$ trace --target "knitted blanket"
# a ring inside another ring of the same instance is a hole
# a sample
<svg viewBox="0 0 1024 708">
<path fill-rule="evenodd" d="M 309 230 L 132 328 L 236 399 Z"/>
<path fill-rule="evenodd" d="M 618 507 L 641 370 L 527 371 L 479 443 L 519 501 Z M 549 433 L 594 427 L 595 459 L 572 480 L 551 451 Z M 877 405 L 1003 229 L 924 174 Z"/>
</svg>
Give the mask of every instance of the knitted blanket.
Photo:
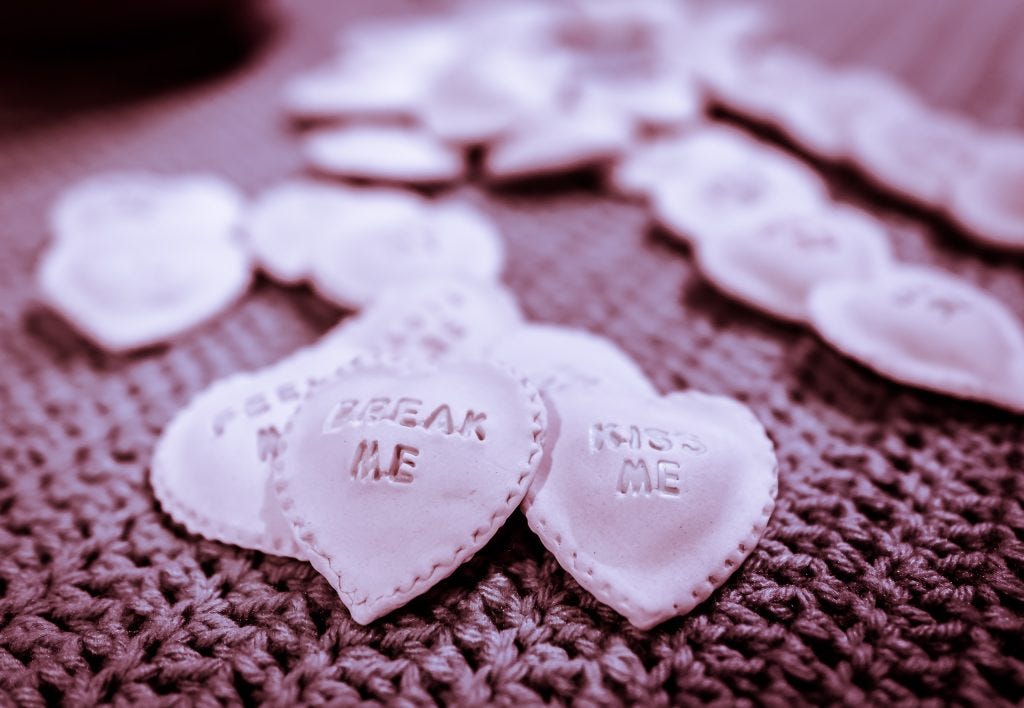
<svg viewBox="0 0 1024 708">
<path fill-rule="evenodd" d="M 650 228 L 645 210 L 581 179 L 497 191 L 465 187 L 466 196 L 496 218 L 508 243 L 507 281 L 529 319 L 585 327 L 619 343 L 663 391 L 690 388 L 734 396 L 752 408 L 775 440 L 780 466 L 779 502 L 763 540 L 735 575 L 691 614 L 641 632 L 579 588 L 533 535 L 519 512 L 472 561 L 416 601 L 365 628 L 354 623 L 329 586 L 308 564 L 201 540 L 162 514 L 146 482 L 156 436 L 188 399 L 218 377 L 271 363 L 347 316 L 305 290 L 261 280 L 227 314 L 163 347 L 127 356 L 104 355 L 33 300 L 32 268 L 47 239 L 46 208 L 63 186 L 94 171 L 118 168 L 221 172 L 252 193 L 298 171 L 297 142 L 275 107 L 283 79 L 329 56 L 334 29 L 365 10 L 326 0 L 295 1 L 268 9 L 277 20 L 255 48 L 215 47 L 215 73 L 193 73 L 194 59 L 133 66 L 129 59 L 97 55 L 85 62 L 3 66 L 0 88 L 0 306 L 0 703 L 41 704 L 392 703 L 735 704 L 1013 703 L 1024 698 L 1024 419 L 990 408 L 891 384 L 829 349 L 807 330 L 771 320 L 724 298 L 700 279 L 689 252 Z M 934 104 L 963 109 L 985 122 L 1024 129 L 1024 7 L 1014 2 L 790 2 L 773 3 L 782 34 L 833 60 L 861 60 L 894 70 Z M 980 251 L 933 218 L 887 199 L 844 171 L 824 169 L 838 194 L 886 219 L 900 260 L 936 264 L 988 289 L 1024 319 L 1024 258 Z M 375 13 L 401 11 L 400 2 L 367 3 Z"/>
</svg>

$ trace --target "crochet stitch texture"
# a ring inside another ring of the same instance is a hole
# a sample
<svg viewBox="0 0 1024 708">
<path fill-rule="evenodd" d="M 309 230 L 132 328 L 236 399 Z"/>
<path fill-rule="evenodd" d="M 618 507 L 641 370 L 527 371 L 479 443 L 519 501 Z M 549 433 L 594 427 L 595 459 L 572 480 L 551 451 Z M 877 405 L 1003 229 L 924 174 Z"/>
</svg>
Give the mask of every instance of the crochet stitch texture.
<svg viewBox="0 0 1024 708">
<path fill-rule="evenodd" d="M 752 408 L 777 445 L 780 487 L 777 507 L 759 546 L 732 578 L 689 615 L 641 632 L 580 588 L 542 547 L 518 512 L 474 558 L 421 598 L 365 628 L 354 623 L 330 587 L 308 564 L 199 539 L 162 514 L 147 483 L 147 468 L 158 433 L 191 396 L 219 377 L 264 365 L 311 341 L 344 314 L 300 288 L 282 288 L 262 278 L 238 306 L 168 346 L 129 356 L 107 356 L 32 301 L 32 267 L 47 238 L 45 210 L 62 186 L 90 172 L 126 166 L 168 171 L 218 170 L 252 193 L 295 172 L 299 149 L 272 107 L 281 80 L 323 58 L 333 30 L 353 11 L 334 2 L 287 5 L 289 24 L 250 65 L 222 76 L 51 125 L 37 125 L 32 111 L 0 115 L 0 215 L 5 247 L 0 259 L 0 702 L 26 705 L 270 703 L 280 705 L 382 701 L 397 705 L 568 702 L 590 705 L 698 703 L 791 705 L 925 703 L 1013 704 L 1024 696 L 1024 419 L 990 408 L 892 385 L 828 349 L 806 330 L 781 324 L 725 299 L 701 281 L 687 250 L 648 230 L 644 210 L 578 181 L 467 194 L 497 219 L 509 246 L 507 281 L 530 319 L 581 326 L 611 338 L 638 361 L 661 391 L 688 387 L 736 397 Z M 899 259 L 938 265 L 988 289 L 1024 319 L 1024 258 L 982 252 L 837 173 L 829 174 L 840 194 L 886 218 Z M 856 3 L 867 19 L 835 24 L 810 41 L 828 49 L 871 27 L 892 3 Z M 994 78 L 948 98 L 979 114 L 1016 89 Z M 895 54 L 902 44 L 877 38 L 875 52 Z M 809 3 L 780 4 L 810 12 Z"/>
</svg>

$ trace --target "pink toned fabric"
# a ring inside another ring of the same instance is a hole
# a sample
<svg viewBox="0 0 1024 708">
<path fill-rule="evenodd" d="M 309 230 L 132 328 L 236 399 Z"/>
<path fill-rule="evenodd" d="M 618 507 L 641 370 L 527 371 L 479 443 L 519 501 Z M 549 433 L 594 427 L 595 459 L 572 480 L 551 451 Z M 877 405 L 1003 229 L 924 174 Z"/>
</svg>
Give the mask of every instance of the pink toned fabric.
<svg viewBox="0 0 1024 708">
<path fill-rule="evenodd" d="M 166 348 L 126 357 L 102 355 L 33 303 L 31 269 L 47 238 L 43 211 L 62 186 L 93 171 L 116 168 L 220 171 L 252 194 L 300 169 L 299 143 L 272 108 L 283 79 L 328 57 L 335 26 L 362 11 L 328 0 L 294 1 L 277 9 L 284 22 L 246 65 L 163 91 L 164 79 L 129 62 L 59 80 L 43 67 L 24 71 L 0 102 L 0 635 L 0 703 L 98 703 L 393 701 L 410 703 L 561 702 L 577 697 L 596 703 L 762 702 L 777 705 L 959 701 L 984 705 L 1012 703 L 1024 696 L 1024 424 L 1019 416 L 893 385 L 844 359 L 807 333 L 731 303 L 700 280 L 688 251 L 647 230 L 643 210 L 579 183 L 470 194 L 499 221 L 509 244 L 508 282 L 530 318 L 588 328 L 617 342 L 640 363 L 663 392 L 684 386 L 738 397 L 755 411 L 776 443 L 780 462 L 778 507 L 759 546 L 736 574 L 691 614 L 642 633 L 564 574 L 517 514 L 476 557 L 420 599 L 363 629 L 353 622 L 329 585 L 308 564 L 199 540 L 160 512 L 145 479 L 157 433 L 192 395 L 218 377 L 271 362 L 326 330 L 342 313 L 307 292 L 261 281 L 229 312 Z M 1024 129 L 1023 6 L 1015 1 L 779 2 L 785 33 L 832 59 L 860 56 L 913 82 L 926 97 L 993 124 Z M 889 222 L 899 258 L 943 267 L 989 289 L 1024 319 L 1024 259 L 981 252 L 940 225 L 829 172 L 836 187 Z M 396 1 L 372 4 L 381 14 L 410 8 Z"/>
</svg>

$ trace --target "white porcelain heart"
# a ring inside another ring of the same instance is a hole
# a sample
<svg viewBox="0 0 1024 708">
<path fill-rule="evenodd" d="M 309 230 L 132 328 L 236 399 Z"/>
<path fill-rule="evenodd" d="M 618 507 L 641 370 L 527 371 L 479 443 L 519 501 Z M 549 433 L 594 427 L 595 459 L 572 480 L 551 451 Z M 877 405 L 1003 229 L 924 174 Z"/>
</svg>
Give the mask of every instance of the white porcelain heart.
<svg viewBox="0 0 1024 708">
<path fill-rule="evenodd" d="M 69 187 L 55 202 L 50 217 L 54 240 L 39 262 L 37 277 L 41 297 L 83 334 L 108 351 L 126 351 L 158 344 L 213 317 L 246 291 L 251 278 L 251 260 L 236 236 L 243 200 L 238 190 L 218 177 L 203 174 L 165 175 L 143 172 L 114 172 L 95 175 Z"/>
<path fill-rule="evenodd" d="M 432 275 L 461 279 L 496 282 L 504 265 L 504 244 L 498 227 L 480 210 L 460 199 L 431 202 L 404 192 L 385 190 L 366 190 L 352 207 L 340 231 L 316 243 L 312 251 L 311 279 L 318 293 L 327 299 L 344 306 L 363 307 L 393 289 L 400 291 L 410 281 Z"/>
<path fill-rule="evenodd" d="M 936 110 L 913 101 L 889 103 L 863 114 L 852 124 L 851 135 L 852 156 L 855 163 L 872 181 L 909 200 L 925 206 L 944 207 L 950 198 L 955 183 L 976 171 L 982 147 L 977 128 L 961 116 Z"/>
<path fill-rule="evenodd" d="M 1015 411 L 1024 411 L 1024 325 L 1000 302 L 979 289 L 942 271 L 920 267 L 902 267 L 884 271 L 870 281 L 829 283 L 816 288 L 810 299 L 811 320 L 819 334 L 838 350 L 887 377 L 922 388 L 990 403 Z"/>
<path fill-rule="evenodd" d="M 605 106 L 576 106 L 558 108 L 524 122 L 487 150 L 484 170 L 489 178 L 495 180 L 513 180 L 580 169 L 610 162 L 618 158 L 629 149 L 632 138 L 632 123 L 625 115 L 611 111 Z"/>
<path fill-rule="evenodd" d="M 273 463 L 275 487 L 283 511 L 313 565 L 331 583 L 358 623 L 369 623 L 428 590 L 484 545 L 520 503 L 541 459 L 546 413 L 538 391 L 524 378 L 492 363 L 464 361 L 433 368 L 377 363 L 358 364 L 312 392 L 289 422 Z"/>
<path fill-rule="evenodd" d="M 398 126 L 351 125 L 321 129 L 311 134 L 304 140 L 303 149 L 307 165 L 326 175 L 408 184 L 439 184 L 453 181 L 462 177 L 465 167 L 462 153 L 421 129 Z"/>
<path fill-rule="evenodd" d="M 242 213 L 244 197 L 237 188 L 216 175 L 201 173 L 171 175 L 141 171 L 101 172 L 77 182 L 63 191 L 50 210 L 50 223 L 56 240 L 83 240 L 95 247 L 113 245 L 126 240 L 136 240 L 143 244 L 154 241 L 170 240 L 180 246 L 187 242 L 191 248 L 198 244 L 230 239 Z"/>
<path fill-rule="evenodd" d="M 302 282 L 309 277 L 316 243 L 333 237 L 340 230 L 359 197 L 360 191 L 330 183 L 307 180 L 292 180 L 275 185 L 259 195 L 246 212 L 243 225 L 249 247 L 263 271 L 278 281 L 289 285 Z"/>
<path fill-rule="evenodd" d="M 885 230 L 881 223 L 864 212 L 849 207 L 823 206 L 816 209 L 785 210 L 765 217 L 756 223 L 723 232 L 714 238 L 700 242 L 697 249 L 697 260 L 702 273 L 722 291 L 756 308 L 783 319 L 802 322 L 808 319 L 807 300 L 812 289 L 818 284 L 845 279 L 866 280 L 890 266 L 891 255 Z"/>
<path fill-rule="evenodd" d="M 303 552 L 295 542 L 269 486 L 269 459 L 285 423 L 317 376 L 327 376 L 336 367 L 351 360 L 360 351 L 335 341 L 331 348 L 334 365 L 329 365 L 326 347 L 310 348 L 260 372 L 240 374 L 217 382 L 200 394 L 162 431 L 151 466 L 151 483 L 162 508 L 191 532 L 215 540 L 278 555 L 303 558 Z M 319 357 L 320 365 L 311 365 L 312 357 Z"/>
<path fill-rule="evenodd" d="M 954 180 L 951 202 L 949 208 L 953 217 L 966 233 L 982 244 L 1005 249 L 1024 250 L 1024 137 L 1017 133 L 988 137 L 982 141 L 976 172 Z"/>
<path fill-rule="evenodd" d="M 749 138 L 716 131 L 714 138 L 706 142 L 693 138 L 695 146 L 692 162 L 687 166 L 683 166 L 652 188 L 652 207 L 657 220 L 671 234 L 688 243 L 698 243 L 723 232 L 756 223 L 766 215 L 785 209 L 811 209 L 822 203 L 828 193 L 825 183 L 819 175 L 797 160 L 779 150 L 771 149 Z"/>
<path fill-rule="evenodd" d="M 38 268 L 37 278 L 42 298 L 80 332 L 108 351 L 123 352 L 159 344 L 212 318 L 245 292 L 251 279 L 251 263 L 248 255 L 240 245 L 228 240 L 214 240 L 186 245 L 162 239 L 125 239 L 118 245 L 107 239 L 101 247 L 89 239 L 66 238 L 56 242 L 43 256 Z"/>
<path fill-rule="evenodd" d="M 748 409 L 731 399 L 699 393 L 674 394 L 665 398 L 619 395 L 577 389 L 548 397 L 549 423 L 544 459 L 523 506 L 531 527 L 567 572 L 596 597 L 644 629 L 691 610 L 726 580 L 754 548 L 773 510 L 777 486 L 777 469 L 773 446 L 759 422 Z"/>
</svg>

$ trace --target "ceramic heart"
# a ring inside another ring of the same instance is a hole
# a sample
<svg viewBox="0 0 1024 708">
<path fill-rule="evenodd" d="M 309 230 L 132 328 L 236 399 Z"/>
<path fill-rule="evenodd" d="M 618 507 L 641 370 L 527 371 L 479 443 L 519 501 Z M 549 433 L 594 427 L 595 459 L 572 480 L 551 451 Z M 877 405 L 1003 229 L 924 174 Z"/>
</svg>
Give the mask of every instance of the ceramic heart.
<svg viewBox="0 0 1024 708">
<path fill-rule="evenodd" d="M 723 231 L 718 237 L 702 241 L 697 248 L 697 260 L 704 275 L 722 291 L 754 307 L 783 319 L 802 322 L 808 319 L 807 300 L 814 287 L 824 282 L 846 279 L 866 280 L 890 266 L 891 255 L 886 233 L 880 222 L 863 212 L 849 207 L 828 206 L 810 210 L 785 210 L 739 229 Z"/>
<path fill-rule="evenodd" d="M 432 368 L 373 362 L 356 364 L 311 393 L 289 422 L 273 463 L 275 489 L 284 513 L 312 563 L 334 587 L 356 621 L 365 624 L 397 608 L 432 587 L 483 546 L 516 508 L 529 486 L 541 457 L 546 411 L 538 393 L 527 380 L 496 364 L 467 361 Z"/>
<path fill-rule="evenodd" d="M 889 378 L 922 388 L 989 403 L 1019 412 L 1024 411 L 1024 326 L 1004 304 L 977 288 L 946 273 L 931 268 L 902 266 L 881 272 L 869 281 L 824 283 L 812 292 L 809 303 L 811 321 L 820 335 L 839 351 Z"/>
<path fill-rule="evenodd" d="M 251 262 L 241 245 L 227 239 L 185 245 L 159 238 L 125 240 L 114 246 L 112 238 L 100 246 L 86 238 L 66 238 L 57 242 L 43 255 L 37 275 L 41 297 L 80 332 L 108 351 L 119 352 L 148 347 L 165 341 L 212 318 L 244 293 L 251 279 Z"/>
<path fill-rule="evenodd" d="M 365 190 L 355 208 L 350 210 L 341 229 L 328 238 L 318 241 L 312 252 L 311 280 L 318 293 L 335 303 L 356 308 L 364 307 L 392 289 L 400 291 L 410 281 L 429 275 L 496 283 L 504 263 L 504 245 L 500 231 L 482 211 L 459 199 L 434 203 L 401 191 Z"/>
<path fill-rule="evenodd" d="M 606 394 L 578 389 L 547 398 L 550 419 L 544 461 L 522 507 L 532 528 L 565 569 L 586 589 L 641 628 L 647 629 L 670 617 L 690 611 L 731 575 L 755 546 L 773 510 L 777 486 L 777 467 L 772 445 L 761 425 L 747 408 L 730 399 L 698 393 L 674 394 L 665 398 Z"/>
<path fill-rule="evenodd" d="M 245 197 L 232 185 L 216 175 L 199 173 L 174 175 L 137 171 L 99 173 L 73 184 L 62 192 L 50 211 L 50 223 L 56 240 L 83 240 L 95 247 L 116 247 L 123 241 L 150 242 L 168 240 L 179 245 L 186 241 L 190 248 L 205 243 L 230 239 L 240 219 Z"/>
<path fill-rule="evenodd" d="M 217 382 L 200 394 L 170 422 L 158 441 L 151 468 L 151 484 L 163 509 L 190 531 L 210 539 L 280 555 L 303 558 L 303 552 L 295 542 L 270 488 L 269 460 L 285 423 L 316 377 L 326 377 L 340 365 L 349 362 L 362 351 L 337 338 L 327 346 L 313 346 L 261 371 L 237 375 Z"/>
</svg>

